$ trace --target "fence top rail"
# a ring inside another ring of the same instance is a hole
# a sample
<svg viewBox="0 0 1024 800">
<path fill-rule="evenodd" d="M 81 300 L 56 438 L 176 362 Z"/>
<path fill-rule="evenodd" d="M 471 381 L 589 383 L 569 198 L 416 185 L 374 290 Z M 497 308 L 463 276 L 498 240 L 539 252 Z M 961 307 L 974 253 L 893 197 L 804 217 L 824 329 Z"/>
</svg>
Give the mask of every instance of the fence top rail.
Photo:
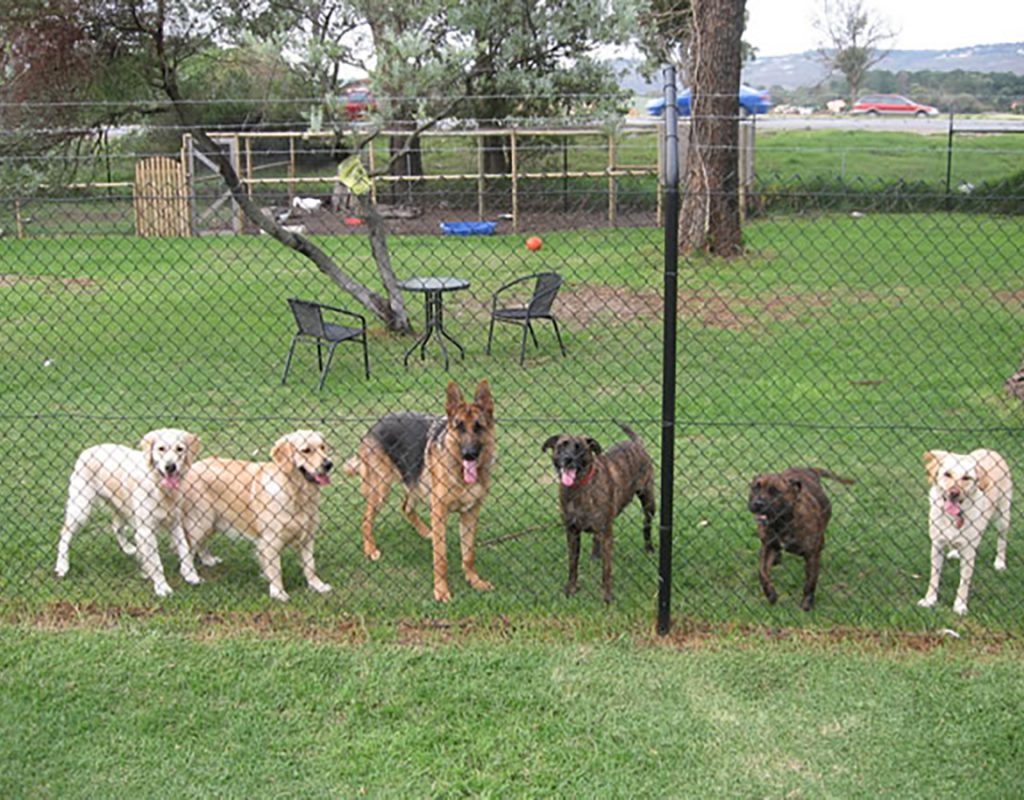
<svg viewBox="0 0 1024 800">
<path fill-rule="evenodd" d="M 596 126 L 565 127 L 521 126 L 462 128 L 441 130 L 434 128 L 421 131 L 418 135 L 426 137 L 441 137 L 454 136 L 463 137 L 528 135 L 545 136 L 607 136 L 611 134 L 632 133 L 650 133 L 656 131 L 663 123 L 657 120 L 629 122 L 622 126 L 614 129 Z M 210 134 L 212 139 L 233 138 L 263 139 L 272 138 L 328 139 L 336 137 L 337 132 L 324 130 L 316 132 L 293 130 L 272 132 L 266 131 L 218 131 Z M 378 131 L 379 136 L 407 136 L 414 132 L 414 129 L 384 128 Z"/>
</svg>

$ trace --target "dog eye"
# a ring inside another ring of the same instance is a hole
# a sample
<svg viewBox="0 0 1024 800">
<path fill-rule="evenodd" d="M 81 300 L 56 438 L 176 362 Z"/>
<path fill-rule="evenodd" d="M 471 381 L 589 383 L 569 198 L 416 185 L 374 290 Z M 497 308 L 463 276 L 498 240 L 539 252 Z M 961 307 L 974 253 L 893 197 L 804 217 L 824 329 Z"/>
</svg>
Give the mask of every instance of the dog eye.
<svg viewBox="0 0 1024 800">
<path fill-rule="evenodd" d="M 482 423 L 476 422 L 473 429 L 475 434 L 481 434 L 484 429 Z"/>
<path fill-rule="evenodd" d="M 307 454 L 307 455 L 312 452 L 312 449 L 308 446 L 304 447 L 299 451 L 303 454 Z"/>
<path fill-rule="evenodd" d="M 465 425 L 461 420 L 455 424 L 455 428 L 457 432 L 461 433 L 465 433 Z"/>
</svg>

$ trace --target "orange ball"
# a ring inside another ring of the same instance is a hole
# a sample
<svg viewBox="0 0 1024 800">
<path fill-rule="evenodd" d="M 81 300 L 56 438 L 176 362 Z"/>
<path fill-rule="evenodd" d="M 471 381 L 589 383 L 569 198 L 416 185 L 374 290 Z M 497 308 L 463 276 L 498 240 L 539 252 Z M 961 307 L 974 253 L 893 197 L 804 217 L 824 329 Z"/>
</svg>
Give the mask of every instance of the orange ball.
<svg viewBox="0 0 1024 800">
<path fill-rule="evenodd" d="M 525 243 L 528 250 L 536 251 L 542 248 L 543 242 L 541 238 L 537 236 L 530 236 Z"/>
</svg>

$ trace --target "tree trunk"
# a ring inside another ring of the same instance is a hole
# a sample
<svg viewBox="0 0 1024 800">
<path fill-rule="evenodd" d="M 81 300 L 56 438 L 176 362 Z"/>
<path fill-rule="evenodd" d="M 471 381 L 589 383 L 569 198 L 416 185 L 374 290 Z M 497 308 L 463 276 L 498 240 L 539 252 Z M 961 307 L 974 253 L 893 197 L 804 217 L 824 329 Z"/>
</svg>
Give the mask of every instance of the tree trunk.
<svg viewBox="0 0 1024 800">
<path fill-rule="evenodd" d="M 371 226 L 371 246 L 383 282 L 389 295 L 386 299 L 343 273 L 330 257 L 305 237 L 285 230 L 271 216 L 267 215 L 250 199 L 231 162 L 209 136 L 195 122 L 189 106 L 182 95 L 178 81 L 177 64 L 167 51 L 165 7 L 161 2 L 159 24 L 153 28 L 140 28 L 139 33 L 150 39 L 160 68 L 159 84 L 171 102 L 176 115 L 185 127 L 191 131 L 195 142 L 206 157 L 215 163 L 232 197 L 250 221 L 280 242 L 311 260 L 315 266 L 338 286 L 353 297 L 385 324 L 390 331 L 406 334 L 411 333 L 412 329 L 388 256 L 383 221 L 377 214 L 376 227 Z"/>
<path fill-rule="evenodd" d="M 500 136 L 483 136 L 484 172 L 488 175 L 507 175 L 510 171 L 506 148 L 508 138 Z"/>
<path fill-rule="evenodd" d="M 390 137 L 389 144 L 391 159 L 389 171 L 392 175 L 408 177 L 421 177 L 424 173 L 421 140 L 419 134 L 395 134 Z"/>
<path fill-rule="evenodd" d="M 682 252 L 702 251 L 724 256 L 737 255 L 742 247 L 739 200 L 739 155 L 738 98 L 741 64 L 741 40 L 743 28 L 745 0 L 693 0 L 693 27 L 690 74 L 692 81 L 690 136 L 680 217 L 679 244 Z"/>
<path fill-rule="evenodd" d="M 366 216 L 370 233 L 371 248 L 388 297 L 379 295 L 342 272 L 330 257 L 304 236 L 287 231 L 271 217 L 265 214 L 249 197 L 229 160 L 203 130 L 193 129 L 192 133 L 194 140 L 203 154 L 217 165 L 223 179 L 233 198 L 250 221 L 282 243 L 311 260 L 318 269 L 380 319 L 390 331 L 406 334 L 411 333 L 412 329 L 390 261 L 386 240 L 386 224 L 371 203 L 360 200 L 361 212 Z"/>
</svg>

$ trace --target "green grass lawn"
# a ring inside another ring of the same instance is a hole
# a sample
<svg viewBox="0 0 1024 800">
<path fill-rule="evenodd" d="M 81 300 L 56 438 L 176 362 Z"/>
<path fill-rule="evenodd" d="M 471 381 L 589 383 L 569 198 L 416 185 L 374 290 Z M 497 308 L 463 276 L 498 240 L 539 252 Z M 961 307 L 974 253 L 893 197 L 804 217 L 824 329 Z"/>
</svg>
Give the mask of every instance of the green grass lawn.
<svg viewBox="0 0 1024 800">
<path fill-rule="evenodd" d="M 482 238 L 394 237 L 391 253 L 400 276 L 429 273 L 468 276 L 472 287 L 446 299 L 446 323 L 468 350 L 445 374 L 435 351 L 402 367 L 407 342 L 372 326 L 372 379 L 363 381 L 357 349 L 340 350 L 324 391 L 317 394 L 315 355 L 300 350 L 287 387 L 278 383 L 292 326 L 284 299 L 296 295 L 348 306 L 352 303 L 303 262 L 261 236 L 160 241 L 82 236 L 4 242 L 0 277 L 0 438 L 9 446 L 0 507 L 0 797 L 862 797 L 1009 797 L 1018 794 L 1024 676 L 1019 644 L 1024 565 L 1014 524 L 1007 572 L 993 572 L 994 540 L 985 540 L 965 620 L 951 613 L 957 566 L 948 567 L 936 611 L 918 609 L 928 567 L 923 450 L 995 447 L 1019 470 L 1021 407 L 1001 386 L 1020 361 L 1024 302 L 1019 265 L 1024 229 L 1017 218 L 973 215 L 832 215 L 771 217 L 748 224 L 742 259 L 686 259 L 681 265 L 672 637 L 652 635 L 657 561 L 641 551 L 639 507 L 627 508 L 616 527 L 616 604 L 601 603 L 598 567 L 584 560 L 578 597 L 562 597 L 566 558 L 553 477 L 540 445 L 552 432 L 587 432 L 606 445 L 620 436 L 613 419 L 628 421 L 645 437 L 659 463 L 661 231 L 638 229 L 546 233 L 541 253 L 529 254 L 518 235 Z M 159 602 L 98 517 L 74 541 L 68 578 L 51 576 L 68 475 L 79 449 L 101 440 L 134 443 L 149 428 L 174 424 L 200 433 L 205 455 L 263 459 L 277 435 L 298 426 L 323 429 L 342 461 L 378 414 L 404 408 L 440 413 L 448 379 L 468 389 L 484 376 L 492 383 L 500 428 L 495 488 L 484 509 L 477 565 L 497 590 L 478 596 L 459 578 L 455 525 L 449 535 L 454 601 L 443 609 L 431 600 L 428 550 L 391 504 L 378 525 L 382 561 L 370 564 L 361 554 L 357 487 L 340 476 L 325 491 L 317 564 L 336 591 L 321 597 L 303 588 L 297 562 L 285 555 L 286 608 L 268 600 L 249 545 L 220 536 L 211 545 L 224 560 L 199 588 L 184 586 L 164 545 L 174 596 Z M 857 479 L 856 486 L 829 486 L 834 507 L 815 612 L 798 610 L 802 565 L 789 557 L 774 571 L 780 602 L 768 607 L 757 586 L 755 529 L 744 506 L 751 475 L 792 464 L 821 465 Z M 505 280 L 541 268 L 557 269 L 567 280 L 557 305 L 570 354 L 562 360 L 549 330 L 519 368 L 517 331 L 499 331 L 493 356 L 484 354 L 489 293 Z M 344 237 L 319 241 L 351 274 L 376 286 L 364 239 Z M 420 324 L 420 298 L 409 297 L 410 312 Z"/>
<path fill-rule="evenodd" d="M 552 470 L 539 445 L 554 432 L 586 432 L 607 445 L 622 436 L 612 420 L 632 423 L 657 455 L 661 393 L 661 233 L 652 229 L 546 233 L 544 250 L 531 255 L 518 235 L 477 238 L 393 237 L 392 254 L 398 274 L 461 274 L 473 285 L 446 300 L 446 322 L 468 352 L 445 374 L 436 351 L 401 366 L 409 342 L 374 327 L 371 336 L 372 379 L 361 379 L 356 349 L 341 349 L 324 392 L 316 393 L 315 355 L 300 350 L 287 387 L 278 382 L 292 328 L 284 298 L 299 295 L 349 306 L 352 302 L 305 263 L 263 236 L 145 241 L 123 237 L 80 237 L 6 242 L 0 325 L 3 440 L 28 444 L 0 494 L 0 607 L 17 616 L 60 602 L 139 610 L 156 605 L 135 564 L 120 553 L 101 519 L 93 521 L 72 546 L 70 575 L 59 583 L 51 574 L 68 475 L 79 449 L 102 440 L 135 443 L 148 429 L 173 424 L 201 434 L 205 455 L 263 459 L 277 436 L 298 426 L 322 429 L 343 461 L 374 418 L 393 409 L 442 412 L 445 383 L 454 378 L 467 390 L 483 377 L 492 381 L 499 422 L 499 460 L 494 489 L 484 510 L 478 566 L 497 591 L 480 596 L 464 585 L 453 562 L 454 604 L 441 610 L 430 599 L 428 553 L 392 503 L 378 525 L 383 560 L 369 564 L 360 553 L 358 488 L 340 475 L 324 494 L 318 566 L 337 591 L 321 598 L 303 589 L 297 563 L 286 556 L 284 578 L 299 612 L 320 620 L 361 619 L 379 625 L 409 618 L 513 618 L 526 624 L 556 618 L 603 632 L 651 617 L 656 591 L 656 559 L 641 551 L 639 506 L 626 509 L 617 528 L 615 606 L 602 607 L 597 565 L 584 564 L 579 597 L 564 599 L 565 553 Z M 927 571 L 926 490 L 920 454 L 929 449 L 997 448 L 1014 466 L 1024 462 L 1019 405 L 1001 386 L 1020 360 L 1022 308 L 1018 256 L 1024 235 L 1018 219 L 967 215 L 896 215 L 775 217 L 747 225 L 747 256 L 729 261 L 694 259 L 681 266 L 674 568 L 675 609 L 696 619 L 754 625 L 1019 631 L 1024 569 L 1011 532 L 1009 571 L 993 572 L 994 539 L 984 544 L 966 621 L 950 611 L 957 566 L 947 569 L 937 611 L 918 609 Z M 744 501 L 751 476 L 793 464 L 824 466 L 857 479 L 855 487 L 829 486 L 835 508 L 815 613 L 798 611 L 801 563 L 790 557 L 775 571 L 781 601 L 773 608 L 763 602 L 755 575 L 757 540 Z M 556 268 L 568 281 L 555 307 L 565 324 L 569 358 L 562 360 L 548 329 L 522 369 L 517 365 L 518 331 L 499 330 L 493 356 L 485 355 L 489 292 L 508 279 L 540 268 Z M 271 609 L 249 546 L 220 536 L 212 548 L 226 560 L 200 588 L 183 587 L 168 553 L 164 563 L 178 592 L 159 607 L 184 620 L 209 611 L 246 613 Z M 353 276 L 375 282 L 364 239 L 343 237 L 320 242 Z M 410 313 L 419 325 L 421 298 L 410 296 Z"/>
<path fill-rule="evenodd" d="M 1012 797 L 1019 792 L 1021 756 L 1020 721 L 1024 712 L 1024 662 L 1016 645 L 982 649 L 956 642 L 924 648 L 788 641 L 739 636 L 684 640 L 680 647 L 637 641 L 546 641 L 511 634 L 450 644 L 334 643 L 275 636 L 189 637 L 127 622 L 112 630 L 44 631 L 0 625 L 0 794 L 9 798 L 181 797 L 908 797 Z"/>
</svg>

